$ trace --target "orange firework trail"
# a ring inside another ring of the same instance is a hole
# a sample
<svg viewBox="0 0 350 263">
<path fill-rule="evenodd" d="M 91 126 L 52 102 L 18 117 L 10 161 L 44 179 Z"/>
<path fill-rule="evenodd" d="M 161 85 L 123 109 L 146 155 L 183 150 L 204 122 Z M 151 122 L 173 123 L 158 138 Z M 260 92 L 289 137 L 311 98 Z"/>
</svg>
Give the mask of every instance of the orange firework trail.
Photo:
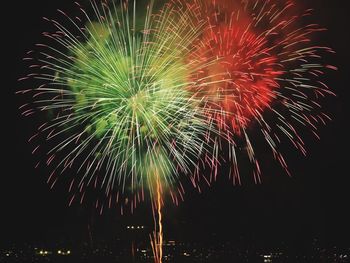
<svg viewBox="0 0 350 263">
<path fill-rule="evenodd" d="M 159 240 L 158 244 L 159 250 L 159 263 L 162 263 L 163 251 L 163 235 L 162 216 L 162 209 L 161 190 L 161 185 L 159 179 L 157 179 L 157 206 L 158 218 L 159 234 L 158 232 Z"/>
<path fill-rule="evenodd" d="M 156 175 L 156 200 L 154 200 L 154 203 L 152 207 L 153 211 L 154 220 L 155 228 L 153 235 L 150 236 L 151 240 L 151 244 L 155 263 L 162 263 L 163 253 L 163 235 L 162 214 L 162 208 L 163 204 L 162 197 L 162 193 L 161 184 L 160 180 L 159 175 Z"/>
</svg>

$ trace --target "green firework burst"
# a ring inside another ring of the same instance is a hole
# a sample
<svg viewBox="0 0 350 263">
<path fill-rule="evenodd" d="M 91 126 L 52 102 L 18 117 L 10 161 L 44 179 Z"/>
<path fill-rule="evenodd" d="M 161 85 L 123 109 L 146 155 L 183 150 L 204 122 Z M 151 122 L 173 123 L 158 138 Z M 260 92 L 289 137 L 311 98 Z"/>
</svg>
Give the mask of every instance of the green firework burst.
<svg viewBox="0 0 350 263">
<path fill-rule="evenodd" d="M 81 29 L 73 19 L 68 18 L 79 36 L 58 22 L 51 20 L 57 29 L 56 33 L 46 35 L 55 41 L 56 45 L 46 45 L 40 61 L 46 71 L 34 76 L 46 83 L 35 90 L 36 108 L 51 113 L 51 120 L 40 128 L 41 133 L 48 132 L 48 138 L 55 145 L 47 152 L 58 174 L 73 166 L 77 166 L 81 176 L 73 179 L 72 183 L 81 189 L 97 180 L 108 196 L 114 191 L 127 190 L 133 193 L 145 187 L 154 193 L 154 176 L 159 176 L 163 187 L 171 190 L 178 182 L 179 174 L 190 174 L 196 167 L 200 156 L 208 151 L 208 146 L 203 139 L 212 126 L 201 110 L 203 103 L 191 91 L 191 87 L 197 84 L 190 81 L 191 74 L 198 69 L 199 61 L 185 61 L 196 39 L 201 34 L 203 22 L 193 23 L 194 11 L 188 8 L 176 9 L 166 6 L 157 14 L 152 14 L 152 2 L 148 7 L 143 26 L 137 20 L 136 6 L 130 7 L 128 2 L 121 2 L 120 7 L 92 4 L 98 19 L 94 22 L 86 13 L 87 25 Z M 52 161 L 57 154 L 62 156 L 57 162 Z"/>
</svg>

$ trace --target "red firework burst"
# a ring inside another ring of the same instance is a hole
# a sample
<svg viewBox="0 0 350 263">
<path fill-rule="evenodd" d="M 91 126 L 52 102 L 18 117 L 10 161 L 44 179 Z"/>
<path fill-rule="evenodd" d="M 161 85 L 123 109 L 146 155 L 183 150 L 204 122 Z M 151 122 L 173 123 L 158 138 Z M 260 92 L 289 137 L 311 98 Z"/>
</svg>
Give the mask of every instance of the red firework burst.
<svg viewBox="0 0 350 263">
<path fill-rule="evenodd" d="M 209 118 L 214 119 L 221 133 L 231 145 L 229 155 L 233 165 L 233 179 L 240 184 L 236 151 L 241 150 L 247 154 L 254 167 L 254 174 L 255 182 L 260 182 L 260 166 L 255 151 L 254 141 L 249 129 L 252 123 L 256 123 L 259 127 L 259 132 L 255 129 L 254 134 L 260 134 L 267 143 L 276 159 L 289 174 L 288 168 L 280 149 L 281 142 L 286 138 L 305 155 L 306 151 L 302 137 L 298 134 L 299 125 L 305 126 L 317 136 L 317 123 L 324 123 L 329 117 L 321 111 L 319 100 L 326 95 L 333 94 L 322 81 L 321 77 L 327 69 L 335 67 L 324 64 L 321 59 L 322 55 L 327 52 L 333 52 L 331 49 L 313 44 L 314 33 L 325 30 L 315 24 L 307 22 L 312 10 L 301 11 L 294 1 L 263 0 L 224 0 L 220 1 L 210 0 L 194 0 L 190 3 L 183 4 L 198 9 L 199 16 L 208 23 L 204 32 L 196 44 L 195 51 L 190 55 L 208 63 L 193 76 L 193 80 L 200 83 L 195 91 L 197 95 L 203 97 Z M 240 140 L 240 147 L 236 144 Z"/>
</svg>

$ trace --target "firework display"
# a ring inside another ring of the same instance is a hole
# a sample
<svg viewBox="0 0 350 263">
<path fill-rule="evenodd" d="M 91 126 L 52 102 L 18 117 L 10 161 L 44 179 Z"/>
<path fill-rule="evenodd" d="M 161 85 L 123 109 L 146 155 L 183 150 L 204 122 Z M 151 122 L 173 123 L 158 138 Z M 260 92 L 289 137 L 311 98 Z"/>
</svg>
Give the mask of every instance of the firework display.
<svg viewBox="0 0 350 263">
<path fill-rule="evenodd" d="M 40 83 L 38 87 L 19 92 L 32 95 L 32 102 L 20 107 L 26 116 L 41 112 L 46 120 L 30 140 L 37 143 L 32 153 L 44 151 L 45 160 L 40 160 L 52 170 L 47 182 L 52 186 L 62 177 L 69 173 L 68 187 L 72 195 L 69 203 L 84 201 L 86 190 L 91 187 L 101 192 L 103 197 L 96 201 L 96 206 L 101 212 L 105 207 L 120 206 L 122 213 L 126 206 L 133 212 L 138 203 L 150 197 L 157 216 L 159 229 L 155 231 L 152 243 L 156 262 L 162 262 L 162 233 L 161 212 L 164 196 L 169 194 L 175 203 L 184 196 L 183 180 L 188 180 L 196 187 L 202 178 L 208 185 L 217 177 L 220 164 L 229 161 L 231 169 L 228 174 L 236 184 L 241 184 L 239 157 L 244 156 L 250 161 L 255 184 L 261 182 L 261 168 L 254 141 L 261 138 L 279 164 L 289 173 L 287 163 L 282 154 L 281 145 L 287 142 L 304 154 L 306 153 L 300 126 L 316 135 L 319 124 L 324 124 L 331 118 L 321 110 L 323 97 L 334 95 L 324 82 L 323 75 L 336 67 L 323 63 L 322 55 L 334 51 L 314 43 L 314 35 L 324 29 L 308 21 L 311 10 L 299 10 L 294 1 L 264 0 L 171 0 L 158 11 L 153 10 L 154 1 L 150 1 L 146 10 L 139 10 L 135 1 L 118 1 L 91 3 L 95 16 L 91 16 L 78 5 L 82 16 L 73 18 L 60 11 L 66 22 L 47 19 L 55 28 L 51 33 L 45 32 L 46 44 L 37 44 L 39 52 L 29 52 L 26 58 L 30 63 L 31 73 L 21 80 L 33 78 Z M 211 176 L 207 179 L 201 172 L 202 167 L 209 167 Z"/>
</svg>

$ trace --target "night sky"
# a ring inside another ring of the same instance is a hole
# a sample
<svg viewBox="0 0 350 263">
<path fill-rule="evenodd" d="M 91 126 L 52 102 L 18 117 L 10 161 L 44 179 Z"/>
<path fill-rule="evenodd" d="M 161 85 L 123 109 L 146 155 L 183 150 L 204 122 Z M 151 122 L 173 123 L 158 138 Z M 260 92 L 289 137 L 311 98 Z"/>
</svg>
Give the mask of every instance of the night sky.
<svg viewBox="0 0 350 263">
<path fill-rule="evenodd" d="M 191 188 L 187 189 L 186 201 L 178 207 L 168 205 L 165 212 L 165 235 L 179 239 L 226 240 L 234 240 L 242 237 L 249 242 L 274 245 L 284 241 L 293 247 L 310 241 L 316 237 L 327 245 L 350 246 L 349 185 L 349 151 L 348 110 L 350 74 L 349 37 L 349 19 L 347 1 L 311 0 L 306 3 L 315 9 L 314 20 L 329 29 L 318 42 L 331 47 L 338 53 L 328 58 L 330 62 L 339 67 L 338 71 L 329 74 L 326 81 L 337 94 L 338 98 L 330 98 L 325 101 L 325 108 L 334 118 L 326 127 L 320 127 L 321 142 L 306 134 L 305 139 L 309 153 L 306 158 L 289 146 L 287 155 L 292 176 L 289 177 L 279 169 L 268 165 L 263 172 L 263 185 L 253 185 L 243 170 L 242 176 L 247 177 L 243 186 L 235 186 L 224 176 L 210 188 L 200 194 Z M 142 208 L 132 217 L 122 217 L 112 211 L 107 211 L 103 216 L 99 216 L 87 206 L 78 206 L 68 207 L 68 197 L 63 188 L 49 189 L 45 182 L 46 175 L 44 170 L 34 169 L 35 163 L 31 155 L 32 146 L 26 142 L 33 132 L 33 120 L 22 117 L 18 108 L 24 101 L 13 93 L 19 89 L 28 88 L 30 81 L 20 85 L 17 81 L 27 70 L 21 58 L 42 39 L 41 32 L 47 29 L 47 23 L 43 21 L 42 16 L 61 17 L 55 10 L 58 8 L 69 11 L 73 1 L 51 0 L 38 0 L 34 1 L 15 1 L 9 6 L 2 8 L 2 12 L 8 12 L 12 15 L 2 22 L 2 41 L 7 47 L 2 48 L 2 54 L 10 61 L 2 63 L 2 89 L 6 95 L 2 97 L 2 152 L 0 204 L 0 244 L 28 242 L 53 242 L 64 239 L 83 240 L 87 224 L 93 220 L 96 235 L 106 236 L 113 235 L 116 228 L 132 222 L 139 223 L 148 222 L 151 215 L 146 208 Z"/>
</svg>

